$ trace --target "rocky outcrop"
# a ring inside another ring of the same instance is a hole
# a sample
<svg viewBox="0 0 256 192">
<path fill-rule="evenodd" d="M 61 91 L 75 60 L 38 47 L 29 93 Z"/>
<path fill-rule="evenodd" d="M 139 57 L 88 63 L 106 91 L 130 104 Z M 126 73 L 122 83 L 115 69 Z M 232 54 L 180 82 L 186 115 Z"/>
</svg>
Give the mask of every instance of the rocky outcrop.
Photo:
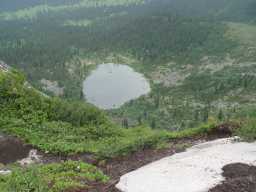
<svg viewBox="0 0 256 192">
<path fill-rule="evenodd" d="M 23 159 L 17 162 L 22 166 L 25 166 L 36 163 L 40 163 L 41 161 L 41 156 L 39 155 L 37 150 L 33 149 L 31 150 L 30 151 L 28 157 Z"/>
<path fill-rule="evenodd" d="M 0 70 L 4 71 L 5 72 L 9 71 L 10 67 L 2 61 L 0 59 Z"/>
</svg>

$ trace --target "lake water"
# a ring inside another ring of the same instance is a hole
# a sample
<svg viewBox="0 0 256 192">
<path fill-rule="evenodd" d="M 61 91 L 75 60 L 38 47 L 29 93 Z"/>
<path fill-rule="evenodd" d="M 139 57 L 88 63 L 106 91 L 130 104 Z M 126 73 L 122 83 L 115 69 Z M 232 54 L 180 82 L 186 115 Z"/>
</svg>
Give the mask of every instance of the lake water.
<svg viewBox="0 0 256 192">
<path fill-rule="evenodd" d="M 101 64 L 87 77 L 83 84 L 83 92 L 87 101 L 102 109 L 109 109 L 118 108 L 126 102 L 137 98 L 150 92 L 150 84 L 143 75 L 135 71 L 130 67 L 126 65 L 116 64 Z"/>
</svg>

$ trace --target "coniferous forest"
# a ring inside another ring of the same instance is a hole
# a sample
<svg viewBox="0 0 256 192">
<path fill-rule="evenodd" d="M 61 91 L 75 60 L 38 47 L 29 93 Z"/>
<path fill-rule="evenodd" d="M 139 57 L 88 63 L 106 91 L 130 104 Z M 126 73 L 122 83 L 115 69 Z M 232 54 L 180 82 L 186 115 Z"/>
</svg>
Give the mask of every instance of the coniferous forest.
<svg viewBox="0 0 256 192">
<path fill-rule="evenodd" d="M 71 1 L 62 0 L 48 1 L 28 1 L 21 2 L 1 1 L 0 27 L 0 58 L 6 63 L 24 72 L 32 85 L 50 95 L 57 95 L 67 99 L 78 100 L 84 99 L 82 92 L 82 82 L 96 65 L 107 62 L 128 64 L 138 71 L 143 73 L 151 82 L 152 91 L 150 95 L 128 103 L 120 109 L 108 112 L 113 119 L 128 119 L 131 126 L 141 123 L 152 124 L 157 128 L 174 129 L 193 127 L 206 120 L 210 116 L 217 118 L 220 111 L 227 120 L 236 114 L 231 111 L 241 111 L 244 105 L 251 103 L 250 98 L 254 91 L 254 76 L 249 73 L 255 70 L 253 65 L 243 63 L 253 63 L 255 60 L 253 43 L 255 39 L 252 34 L 255 30 L 255 2 L 251 0 L 217 1 L 204 3 L 200 0 L 189 1 L 185 0 L 178 1 L 174 0 L 146 1 L 139 0 L 121 1 L 110 0 L 106 1 L 77 0 Z M 61 92 L 53 92 L 45 88 L 44 80 L 56 82 Z M 246 102 L 241 94 L 245 91 L 247 95 Z M 231 92 L 238 92 L 234 98 Z M 245 31 L 241 31 L 242 25 Z M 244 71 L 243 76 L 240 71 Z"/>
<path fill-rule="evenodd" d="M 0 192 L 50 192 L 103 191 L 103 186 L 113 186 L 121 175 L 138 167 L 128 167 L 134 162 L 141 166 L 167 154 L 182 151 L 195 143 L 194 139 L 206 140 L 220 136 L 218 131 L 226 132 L 224 136 L 237 135 L 252 142 L 256 137 L 256 102 L 255 98 L 256 90 L 256 2 L 252 0 L 43 0 L 1 0 L 0 5 L 0 141 L 4 134 L 14 137 L 39 151 L 49 159 L 33 166 L 24 167 L 13 164 L 7 166 L 1 163 L 0 153 L 0 172 L 8 168 L 13 172 L 6 176 L 0 175 Z M 119 108 L 103 110 L 89 103 L 85 98 L 83 82 L 99 65 L 104 63 L 125 64 L 141 74 L 149 81 L 151 91 L 147 94 L 127 102 Z M 145 157 L 149 153 L 150 158 L 141 160 L 137 158 Z M 109 167 L 113 168 L 112 173 Z"/>
</svg>

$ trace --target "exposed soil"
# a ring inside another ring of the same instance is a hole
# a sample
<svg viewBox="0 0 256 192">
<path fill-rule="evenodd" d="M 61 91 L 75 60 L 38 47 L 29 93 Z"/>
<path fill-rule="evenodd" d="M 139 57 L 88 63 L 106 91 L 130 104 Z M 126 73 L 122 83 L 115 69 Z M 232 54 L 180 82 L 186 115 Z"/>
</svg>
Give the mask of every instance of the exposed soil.
<svg viewBox="0 0 256 192">
<path fill-rule="evenodd" d="M 93 155 L 87 154 L 81 154 L 70 156 L 59 156 L 48 154 L 41 153 L 42 159 L 41 159 L 43 163 L 48 163 L 59 162 L 69 160 L 79 160 L 93 164 L 100 168 L 103 172 L 111 178 L 110 182 L 105 185 L 100 184 L 96 182 L 89 184 L 90 188 L 88 189 L 80 189 L 68 191 L 69 192 L 119 192 L 115 187 L 119 180 L 121 176 L 127 173 L 135 170 L 141 167 L 150 163 L 161 159 L 165 157 L 170 156 L 176 153 L 184 151 L 188 147 L 207 141 L 231 136 L 233 131 L 238 125 L 224 124 L 217 127 L 211 132 L 207 134 L 203 135 L 199 135 L 195 137 L 179 139 L 171 141 L 166 148 L 162 149 L 152 149 L 146 148 L 132 154 L 125 156 L 102 161 L 96 159 Z M 7 163 L 15 162 L 16 160 L 21 159 L 27 156 L 31 147 L 27 146 L 23 144 L 18 140 L 14 138 L 9 139 L 5 137 L 3 142 L 4 146 L 3 147 L 0 139 L 0 162 Z M 218 192 L 216 191 L 210 191 L 213 192 Z"/>
<path fill-rule="evenodd" d="M 30 145 L 26 145 L 21 141 L 18 139 L 17 138 L 8 136 L 0 135 L 0 163 L 5 164 L 13 163 L 28 156 L 29 152 L 32 148 Z"/>
<path fill-rule="evenodd" d="M 105 185 L 89 185 L 92 186 L 88 189 L 80 189 L 68 191 L 69 192 L 121 192 L 114 187 L 118 183 L 121 176 L 127 173 L 137 169 L 145 165 L 158 160 L 167 156 L 173 155 L 175 153 L 184 151 L 186 147 L 191 146 L 200 142 L 204 142 L 203 138 L 199 138 L 194 140 L 192 139 L 184 139 L 175 141 L 169 144 L 168 148 L 158 150 L 154 149 L 144 149 L 140 151 L 134 153 L 128 156 L 120 157 L 104 161 L 98 161 L 93 162 L 96 166 L 100 168 L 103 172 L 111 178 L 110 182 Z M 77 157 L 77 160 L 81 159 L 81 157 Z"/>
<path fill-rule="evenodd" d="M 238 163 L 234 164 L 231 164 L 224 167 L 223 168 L 223 175 L 226 179 L 223 183 L 218 185 L 209 191 L 210 192 L 256 192 L 256 166 L 252 166 L 244 164 Z"/>
<path fill-rule="evenodd" d="M 114 187 L 118 183 L 121 176 L 127 173 L 137 169 L 152 162 L 159 160 L 162 158 L 172 155 L 179 152 L 183 152 L 186 148 L 208 140 L 208 136 L 199 136 L 195 138 L 187 138 L 183 139 L 175 140 L 169 143 L 167 147 L 163 149 L 150 149 L 146 148 L 132 154 L 107 160 L 96 160 L 92 155 L 86 154 L 77 155 L 71 156 L 56 156 L 49 154 L 44 156 L 42 160 L 45 163 L 59 162 L 69 160 L 80 160 L 95 165 L 103 171 L 107 175 L 112 179 L 105 185 L 97 183 L 89 183 L 90 189 L 83 189 L 71 190 L 67 192 L 120 192 Z M 217 137 L 212 137 L 210 138 L 214 139 Z"/>
<path fill-rule="evenodd" d="M 183 152 L 187 148 L 194 145 L 204 142 L 221 138 L 224 138 L 232 136 L 232 131 L 240 126 L 235 124 L 226 123 L 221 125 L 217 127 L 211 132 L 205 135 L 199 135 L 195 137 L 174 140 L 170 142 L 168 148 L 158 150 L 154 149 L 144 149 L 127 156 L 111 159 L 105 162 L 99 162 L 93 163 L 103 170 L 106 175 L 110 176 L 111 180 L 107 185 L 103 186 L 98 186 L 94 188 L 85 190 L 78 190 L 73 192 L 121 192 L 114 187 L 118 183 L 121 176 L 127 173 L 135 170 L 141 167 L 153 162 L 161 159 L 165 157 L 170 156 L 176 153 Z"/>
<path fill-rule="evenodd" d="M 236 129 L 237 129 L 241 126 L 239 124 L 233 123 L 226 123 L 222 124 L 216 127 L 216 128 L 211 130 L 208 134 L 208 137 L 211 141 L 212 137 L 216 139 L 229 136 L 232 136 Z"/>
<path fill-rule="evenodd" d="M 121 192 L 114 187 L 118 182 L 121 176 L 127 173 L 135 170 L 141 167 L 153 162 L 161 159 L 165 157 L 170 156 L 176 153 L 183 152 L 187 148 L 194 145 L 204 142 L 221 138 L 224 138 L 232 136 L 232 131 L 240 126 L 232 123 L 226 123 L 221 125 L 220 125 L 207 134 L 195 136 L 191 138 L 187 138 L 174 140 L 169 143 L 169 147 L 162 149 L 158 150 L 152 149 L 145 149 L 132 154 L 128 156 L 112 159 L 108 161 L 102 165 L 98 164 L 97 166 L 103 170 L 106 175 L 110 176 L 111 181 L 108 185 L 103 187 L 99 190 L 88 190 L 94 192 L 98 191 L 103 192 Z"/>
<path fill-rule="evenodd" d="M 145 149 L 141 151 L 135 153 L 127 157 L 121 157 L 113 159 L 107 162 L 106 165 L 99 165 L 99 167 L 103 170 L 105 174 L 110 176 L 112 180 L 111 181 L 108 186 L 107 186 L 101 191 L 108 192 L 120 192 L 114 186 L 118 183 L 121 176 L 127 173 L 135 170 L 139 168 L 148 164 L 179 152 L 183 152 L 186 148 L 199 143 L 206 141 L 202 138 L 198 138 L 198 140 L 188 139 L 184 139 L 175 141 L 172 143 L 170 143 L 168 148 L 159 150 L 149 149 Z"/>
</svg>

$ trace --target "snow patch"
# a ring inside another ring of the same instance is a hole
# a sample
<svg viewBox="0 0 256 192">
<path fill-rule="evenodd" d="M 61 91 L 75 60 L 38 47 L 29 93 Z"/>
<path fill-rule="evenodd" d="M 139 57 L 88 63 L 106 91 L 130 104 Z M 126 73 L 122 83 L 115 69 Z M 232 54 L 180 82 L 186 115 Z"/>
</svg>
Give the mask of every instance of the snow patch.
<svg viewBox="0 0 256 192">
<path fill-rule="evenodd" d="M 6 175 L 11 174 L 11 171 L 9 170 L 0 170 L 0 175 Z"/>
<path fill-rule="evenodd" d="M 42 156 L 38 155 L 38 151 L 34 149 L 32 150 L 30 150 L 28 157 L 23 159 L 17 162 L 22 166 L 24 166 L 36 163 L 40 163 L 41 161 L 41 157 Z"/>
<path fill-rule="evenodd" d="M 183 192 L 187 191 L 192 192 L 206 192 L 216 185 L 221 183 L 224 179 L 222 176 L 222 168 L 226 165 L 239 162 L 254 165 L 256 165 L 256 142 L 254 143 L 239 142 L 237 138 L 230 138 L 226 139 L 221 139 L 197 145 L 188 149 L 186 152 L 176 154 L 172 156 L 159 160 L 127 174 L 121 177 L 120 182 L 115 186 L 123 192 Z"/>
</svg>

